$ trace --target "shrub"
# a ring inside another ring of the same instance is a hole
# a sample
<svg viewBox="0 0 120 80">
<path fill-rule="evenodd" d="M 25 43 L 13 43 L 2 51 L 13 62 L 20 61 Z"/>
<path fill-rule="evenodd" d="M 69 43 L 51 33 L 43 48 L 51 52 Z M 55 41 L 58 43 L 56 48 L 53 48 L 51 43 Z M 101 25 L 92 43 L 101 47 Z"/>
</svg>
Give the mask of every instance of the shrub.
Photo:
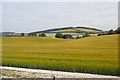
<svg viewBox="0 0 120 80">
<path fill-rule="evenodd" d="M 100 33 L 96 36 L 101 36 L 103 34 L 101 33 Z"/>
<path fill-rule="evenodd" d="M 25 36 L 25 34 L 23 33 L 21 33 L 21 36 Z"/>
<path fill-rule="evenodd" d="M 118 27 L 116 31 L 115 29 L 115 32 L 116 34 L 120 34 L 120 27 Z"/>
<path fill-rule="evenodd" d="M 62 36 L 63 38 L 62 33 L 56 33 L 55 37 L 58 38 L 62 38 Z"/>
<path fill-rule="evenodd" d="M 44 33 L 42 33 L 38 36 L 41 37 L 46 37 L 46 34 Z"/>
<path fill-rule="evenodd" d="M 76 38 L 77 39 L 81 38 L 78 34 Z"/>
<path fill-rule="evenodd" d="M 90 33 L 89 32 L 85 32 L 82 37 L 84 38 L 85 37 L 90 37 Z"/>
<path fill-rule="evenodd" d="M 28 36 L 37 36 L 37 34 L 35 33 L 29 33 Z"/>
<path fill-rule="evenodd" d="M 64 39 L 71 39 L 72 37 L 73 36 L 69 34 L 65 34 L 61 37 Z"/>
<path fill-rule="evenodd" d="M 115 32 L 111 29 L 108 33 L 108 35 L 115 34 Z"/>
</svg>

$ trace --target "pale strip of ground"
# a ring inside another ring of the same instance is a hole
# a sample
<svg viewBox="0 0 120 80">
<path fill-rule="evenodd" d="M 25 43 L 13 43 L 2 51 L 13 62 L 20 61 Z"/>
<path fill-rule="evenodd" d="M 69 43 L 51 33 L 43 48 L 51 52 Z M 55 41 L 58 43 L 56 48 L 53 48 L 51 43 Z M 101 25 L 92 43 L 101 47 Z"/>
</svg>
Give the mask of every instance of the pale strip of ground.
<svg viewBox="0 0 120 80">
<path fill-rule="evenodd" d="M 0 66 L 0 70 L 2 70 L 2 78 L 51 78 L 55 76 L 55 77 L 60 78 L 119 78 L 116 76 L 112 76 L 100 75 L 94 74 L 80 73 L 67 72 L 59 71 L 46 70 L 36 69 L 30 69 L 24 68 L 10 67 L 6 67 Z"/>
</svg>

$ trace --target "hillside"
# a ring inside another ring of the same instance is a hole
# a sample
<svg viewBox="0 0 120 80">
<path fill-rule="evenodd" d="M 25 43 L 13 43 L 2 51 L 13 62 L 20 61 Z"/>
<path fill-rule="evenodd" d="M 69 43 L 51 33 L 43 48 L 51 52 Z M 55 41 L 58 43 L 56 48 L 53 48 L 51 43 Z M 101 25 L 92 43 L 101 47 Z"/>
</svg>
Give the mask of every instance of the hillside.
<svg viewBox="0 0 120 80">
<path fill-rule="evenodd" d="M 59 28 L 49 29 L 48 30 L 33 32 L 36 33 L 59 33 L 57 32 L 66 33 L 82 33 L 86 32 L 95 33 L 101 32 L 102 30 L 94 28 L 82 27 L 67 27 L 63 28 Z"/>
<path fill-rule="evenodd" d="M 118 75 L 118 35 L 105 35 L 107 36 L 92 37 L 84 38 L 76 40 L 70 39 L 63 39 L 53 38 L 43 37 L 45 38 L 37 37 L 3 37 L 2 40 L 2 65 L 5 66 L 19 67 L 30 68 L 35 69 L 33 68 L 40 69 L 57 70 L 62 71 L 77 72 L 90 73 L 97 74 L 114 75 Z"/>
<path fill-rule="evenodd" d="M 3 32 L 0 34 L 5 35 L 20 35 L 20 33 L 10 32 Z"/>
</svg>

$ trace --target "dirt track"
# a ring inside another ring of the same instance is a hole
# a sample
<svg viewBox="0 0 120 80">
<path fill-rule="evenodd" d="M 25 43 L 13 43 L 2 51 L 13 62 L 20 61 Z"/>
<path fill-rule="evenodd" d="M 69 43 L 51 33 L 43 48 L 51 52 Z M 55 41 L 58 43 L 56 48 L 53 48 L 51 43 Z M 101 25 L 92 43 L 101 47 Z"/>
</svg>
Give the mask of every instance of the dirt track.
<svg viewBox="0 0 120 80">
<path fill-rule="evenodd" d="M 45 70 L 37 69 L 31 69 L 23 68 L 9 67 L 4 67 L 0 66 L 0 70 L 2 70 L 2 77 L 5 78 L 51 78 L 55 76 L 55 77 L 60 78 L 119 78 L 117 76 L 113 76 L 99 75 L 93 74 L 79 73 L 66 72 L 58 71 Z"/>
</svg>

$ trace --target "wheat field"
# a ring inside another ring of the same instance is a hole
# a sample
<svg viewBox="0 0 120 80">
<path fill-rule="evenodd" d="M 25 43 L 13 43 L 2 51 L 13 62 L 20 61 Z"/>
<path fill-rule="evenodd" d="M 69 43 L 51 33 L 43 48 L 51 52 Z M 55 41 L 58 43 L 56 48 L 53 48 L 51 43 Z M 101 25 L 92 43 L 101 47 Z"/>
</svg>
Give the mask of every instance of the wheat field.
<svg viewBox="0 0 120 80">
<path fill-rule="evenodd" d="M 118 35 L 105 35 L 107 36 L 91 37 L 79 39 L 64 39 L 50 38 L 44 37 L 46 38 L 36 37 L 3 37 L 2 40 L 2 65 L 5 66 L 19 67 L 37 69 L 58 70 L 61 71 L 75 72 L 90 73 L 95 74 L 114 75 L 118 75 Z"/>
</svg>

